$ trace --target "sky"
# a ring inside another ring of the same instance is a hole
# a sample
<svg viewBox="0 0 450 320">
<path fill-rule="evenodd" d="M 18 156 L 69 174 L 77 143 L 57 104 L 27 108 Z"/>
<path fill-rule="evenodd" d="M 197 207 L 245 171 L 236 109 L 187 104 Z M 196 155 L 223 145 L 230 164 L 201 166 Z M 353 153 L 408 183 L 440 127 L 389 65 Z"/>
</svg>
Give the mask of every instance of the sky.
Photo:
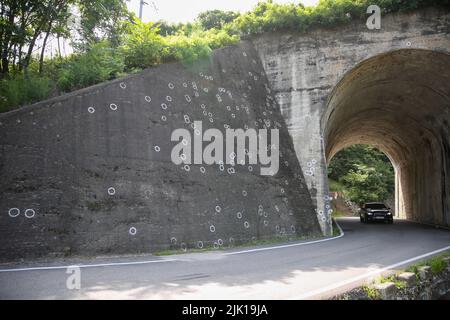
<svg viewBox="0 0 450 320">
<path fill-rule="evenodd" d="M 148 4 L 143 7 L 143 21 L 145 22 L 163 20 L 174 23 L 193 21 L 198 15 L 200 13 L 204 11 L 217 9 L 227 11 L 236 11 L 243 12 L 251 10 L 260 0 L 144 0 Z M 319 0 L 274 0 L 274 2 L 281 3 L 298 3 L 300 2 L 307 6 L 317 4 Z M 140 0 L 130 0 L 127 7 L 138 15 Z"/>
</svg>

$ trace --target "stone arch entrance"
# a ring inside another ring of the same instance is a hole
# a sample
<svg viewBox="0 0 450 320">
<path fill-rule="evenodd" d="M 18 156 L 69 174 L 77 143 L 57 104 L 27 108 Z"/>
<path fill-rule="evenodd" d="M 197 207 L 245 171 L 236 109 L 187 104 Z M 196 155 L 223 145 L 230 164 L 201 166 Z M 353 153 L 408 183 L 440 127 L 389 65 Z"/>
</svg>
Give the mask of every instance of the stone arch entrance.
<svg viewBox="0 0 450 320">
<path fill-rule="evenodd" d="M 418 49 L 404 49 L 378 55 L 360 63 L 346 74 L 330 94 L 322 122 L 324 130 L 325 155 L 328 162 L 340 149 L 353 144 L 367 144 L 374 145 L 388 155 L 394 166 L 396 174 L 396 211 L 400 217 L 419 222 L 450 227 L 450 54 Z"/>
</svg>

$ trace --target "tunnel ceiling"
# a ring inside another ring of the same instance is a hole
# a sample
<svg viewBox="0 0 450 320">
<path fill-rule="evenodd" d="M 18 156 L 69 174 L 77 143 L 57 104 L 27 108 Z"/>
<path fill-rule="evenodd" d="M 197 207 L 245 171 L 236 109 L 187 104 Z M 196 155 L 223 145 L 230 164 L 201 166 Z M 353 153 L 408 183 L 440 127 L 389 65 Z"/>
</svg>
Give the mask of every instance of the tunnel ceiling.
<svg viewBox="0 0 450 320">
<path fill-rule="evenodd" d="M 328 161 L 341 149 L 352 144 L 371 144 L 376 146 L 386 153 L 396 165 L 407 160 L 413 156 L 417 145 L 424 144 L 432 145 L 443 139 L 448 141 L 449 137 L 450 82 L 450 55 L 426 50 L 414 50 L 410 49 L 391 52 L 372 58 L 361 63 L 348 73 L 337 86 L 330 97 L 323 124 L 325 129 L 324 133 L 326 144 L 326 156 Z"/>
</svg>

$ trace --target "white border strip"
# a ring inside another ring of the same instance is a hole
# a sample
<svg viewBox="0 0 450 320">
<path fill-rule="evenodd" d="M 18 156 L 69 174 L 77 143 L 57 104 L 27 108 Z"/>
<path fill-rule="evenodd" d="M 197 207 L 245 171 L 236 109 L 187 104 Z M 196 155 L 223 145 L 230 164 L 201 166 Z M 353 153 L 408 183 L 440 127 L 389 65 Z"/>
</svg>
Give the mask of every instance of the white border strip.
<svg viewBox="0 0 450 320">
<path fill-rule="evenodd" d="M 178 261 L 180 261 L 176 259 L 166 259 L 162 260 L 141 261 L 133 262 L 111 263 L 96 264 L 80 265 L 73 264 L 75 265 L 58 266 L 40 267 L 21 268 L 13 269 L 0 269 L 0 272 L 11 272 L 26 271 L 45 270 L 68 269 L 66 268 L 73 267 L 85 268 L 96 267 L 118 266 L 129 265 L 139 265 L 155 263 L 160 263 Z"/>
<path fill-rule="evenodd" d="M 249 253 L 264 251 L 272 250 L 277 249 L 293 247 L 307 245 L 330 241 L 339 239 L 345 235 L 344 231 L 342 229 L 335 219 L 333 219 L 341 234 L 335 237 L 334 237 L 317 240 L 306 242 L 305 242 L 283 245 L 268 247 L 253 249 L 227 253 L 224 253 L 225 256 L 242 254 Z"/>
<path fill-rule="evenodd" d="M 289 300 L 300 300 L 314 297 L 319 295 L 344 286 L 358 281 L 365 280 L 373 276 L 378 275 L 384 272 L 418 260 L 446 251 L 450 251 L 450 246 L 448 246 L 443 248 L 430 252 L 396 263 L 385 267 L 380 269 L 375 270 L 343 281 L 315 290 L 290 298 Z"/>
</svg>

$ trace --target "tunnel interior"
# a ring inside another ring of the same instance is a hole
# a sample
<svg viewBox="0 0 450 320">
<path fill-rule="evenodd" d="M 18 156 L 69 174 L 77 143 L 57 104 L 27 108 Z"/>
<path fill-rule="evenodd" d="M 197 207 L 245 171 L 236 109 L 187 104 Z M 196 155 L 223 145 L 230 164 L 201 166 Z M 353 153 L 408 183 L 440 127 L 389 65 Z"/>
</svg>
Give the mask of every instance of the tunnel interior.
<svg viewBox="0 0 450 320">
<path fill-rule="evenodd" d="M 396 217 L 394 196 L 395 186 L 395 179 L 394 168 L 391 159 L 382 151 L 371 145 L 363 145 L 355 144 L 340 150 L 339 152 L 335 154 L 328 164 L 328 179 L 330 192 L 335 196 L 334 209 L 343 214 L 356 214 L 364 203 L 373 202 L 381 202 L 391 209 L 392 214 Z"/>
<path fill-rule="evenodd" d="M 411 49 L 389 52 L 363 61 L 347 73 L 334 89 L 328 101 L 321 125 L 324 129 L 325 155 L 328 162 L 341 149 L 354 144 L 365 144 L 372 145 L 385 153 L 392 162 L 395 172 L 395 199 L 397 216 L 417 222 L 450 227 L 450 197 L 449 193 L 450 183 L 449 173 L 450 169 L 450 55 L 434 51 Z"/>
</svg>

